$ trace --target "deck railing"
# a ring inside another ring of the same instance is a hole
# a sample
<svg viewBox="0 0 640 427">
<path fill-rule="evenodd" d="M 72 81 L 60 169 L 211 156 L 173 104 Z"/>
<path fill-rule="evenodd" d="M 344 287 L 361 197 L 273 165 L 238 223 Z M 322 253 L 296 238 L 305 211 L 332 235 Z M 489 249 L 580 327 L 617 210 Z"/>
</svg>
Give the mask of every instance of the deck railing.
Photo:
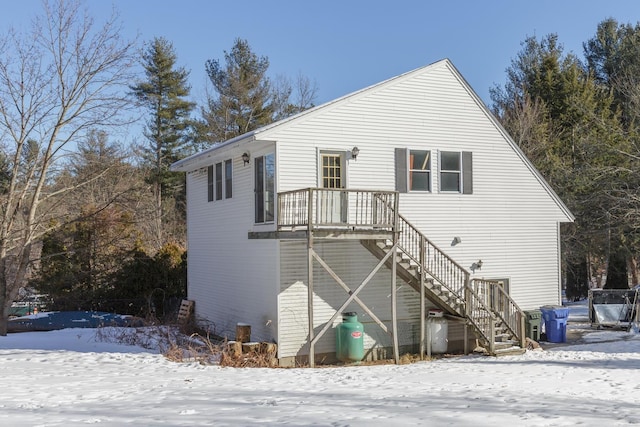
<svg viewBox="0 0 640 427">
<path fill-rule="evenodd" d="M 303 189 L 278 193 L 278 229 L 292 228 L 311 229 L 319 227 L 340 227 L 364 229 L 381 229 L 392 230 L 394 226 L 398 200 L 396 192 L 344 189 L 307 188 Z"/>
</svg>

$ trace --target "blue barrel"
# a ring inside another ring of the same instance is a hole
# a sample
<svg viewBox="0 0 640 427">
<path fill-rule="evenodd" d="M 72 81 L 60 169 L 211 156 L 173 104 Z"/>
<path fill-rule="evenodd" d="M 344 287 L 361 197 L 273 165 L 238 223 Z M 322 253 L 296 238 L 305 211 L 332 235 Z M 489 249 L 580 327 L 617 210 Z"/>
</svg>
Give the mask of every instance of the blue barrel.
<svg viewBox="0 0 640 427">
<path fill-rule="evenodd" d="M 343 362 L 360 362 L 364 357 L 364 329 L 362 324 L 357 320 L 357 313 L 353 312 L 342 312 L 343 322 L 336 327 L 336 355 L 337 359 Z"/>
<path fill-rule="evenodd" d="M 548 342 L 557 343 L 562 343 L 566 342 L 566 328 L 569 312 L 568 308 L 560 306 L 545 306 L 540 308 L 545 324 L 546 336 Z"/>
</svg>

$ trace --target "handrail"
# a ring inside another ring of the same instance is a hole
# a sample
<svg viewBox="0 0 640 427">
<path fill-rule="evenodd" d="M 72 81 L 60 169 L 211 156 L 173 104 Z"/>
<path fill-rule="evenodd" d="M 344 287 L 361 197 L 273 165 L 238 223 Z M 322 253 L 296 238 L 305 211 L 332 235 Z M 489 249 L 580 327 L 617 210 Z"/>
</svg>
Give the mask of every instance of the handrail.
<svg viewBox="0 0 640 427">
<path fill-rule="evenodd" d="M 421 265 L 421 258 L 425 261 L 423 266 L 426 272 L 442 286 L 452 293 L 454 297 L 463 300 L 465 286 L 468 281 L 469 275 L 468 271 L 441 250 L 405 218 L 399 214 L 399 245 L 406 254 L 419 265 Z"/>
<path fill-rule="evenodd" d="M 495 352 L 495 314 L 485 303 L 478 293 L 474 290 L 472 286 L 467 286 L 465 291 L 466 311 L 465 316 L 474 326 L 477 332 L 484 338 L 488 345 L 490 354 Z"/>
<path fill-rule="evenodd" d="M 523 323 L 523 312 L 517 304 L 505 290 L 499 282 L 480 279 L 473 279 L 470 285 L 471 288 L 477 296 L 485 301 L 484 305 L 488 307 L 502 322 L 507 329 L 521 342 L 524 336 Z"/>
</svg>

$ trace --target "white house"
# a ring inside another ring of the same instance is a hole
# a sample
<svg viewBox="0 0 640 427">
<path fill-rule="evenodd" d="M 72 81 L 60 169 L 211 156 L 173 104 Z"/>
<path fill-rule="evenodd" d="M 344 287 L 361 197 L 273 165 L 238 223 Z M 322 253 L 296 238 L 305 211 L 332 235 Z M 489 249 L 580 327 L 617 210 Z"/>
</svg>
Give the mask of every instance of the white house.
<svg viewBox="0 0 640 427">
<path fill-rule="evenodd" d="M 497 354 L 499 337 L 509 335 L 511 345 L 524 343 L 523 311 L 561 302 L 560 223 L 573 221 L 572 214 L 514 143 L 448 59 L 443 60 L 393 78 L 235 138 L 173 164 L 171 170 L 187 172 L 188 298 L 195 301 L 196 316 L 214 323 L 216 333 L 233 338 L 236 322 L 252 324 L 252 339 L 277 342 L 280 363 L 289 364 L 296 360 L 329 360 L 335 352 L 334 326 L 340 323 L 341 311 L 355 311 L 364 326 L 366 356 L 372 358 L 424 349 L 425 313 L 431 306 L 443 310 L 449 320 L 449 349 L 465 348 L 471 339 L 478 339 L 491 354 Z"/>
</svg>

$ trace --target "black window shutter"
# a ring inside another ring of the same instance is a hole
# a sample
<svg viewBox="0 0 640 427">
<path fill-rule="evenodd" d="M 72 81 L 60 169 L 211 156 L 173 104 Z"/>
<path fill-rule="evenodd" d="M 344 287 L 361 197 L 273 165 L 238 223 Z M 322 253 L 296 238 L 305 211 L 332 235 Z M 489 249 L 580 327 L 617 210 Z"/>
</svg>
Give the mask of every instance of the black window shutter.
<svg viewBox="0 0 640 427">
<path fill-rule="evenodd" d="M 397 192 L 405 193 L 408 191 L 407 184 L 407 148 L 395 148 L 395 188 Z"/>
<path fill-rule="evenodd" d="M 462 164 L 463 172 L 462 170 L 463 180 L 463 194 L 473 194 L 473 179 L 472 156 L 472 152 L 462 152 Z"/>
</svg>

